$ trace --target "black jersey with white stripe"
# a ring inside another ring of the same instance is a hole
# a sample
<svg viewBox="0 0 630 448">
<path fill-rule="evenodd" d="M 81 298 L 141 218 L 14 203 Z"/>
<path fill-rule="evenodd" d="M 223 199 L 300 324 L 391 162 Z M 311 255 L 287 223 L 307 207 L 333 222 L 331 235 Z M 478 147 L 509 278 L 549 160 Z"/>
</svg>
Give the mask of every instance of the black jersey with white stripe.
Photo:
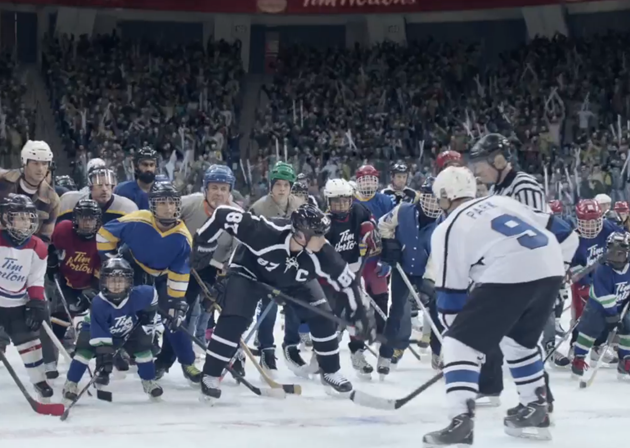
<svg viewBox="0 0 630 448">
<path fill-rule="evenodd" d="M 220 206 L 202 227 L 198 229 L 195 239 L 196 245 L 203 247 L 205 251 L 212 250 L 222 232 L 226 232 L 241 242 L 230 262 L 229 268 L 280 289 L 292 287 L 318 277 L 322 278 L 337 290 L 346 293 L 351 301 L 357 300 L 355 278 L 348 265 L 328 242 L 319 252 L 314 253 L 304 249 L 298 252 L 291 252 L 290 242 L 293 235 L 289 220 L 277 218 L 269 220 L 230 206 Z"/>
<path fill-rule="evenodd" d="M 510 170 L 505 179 L 501 182 L 492 186 L 488 194 L 509 197 L 537 211 L 544 212 L 548 212 L 548 207 L 545 198 L 544 190 L 540 183 L 531 175 L 520 171 Z"/>
</svg>

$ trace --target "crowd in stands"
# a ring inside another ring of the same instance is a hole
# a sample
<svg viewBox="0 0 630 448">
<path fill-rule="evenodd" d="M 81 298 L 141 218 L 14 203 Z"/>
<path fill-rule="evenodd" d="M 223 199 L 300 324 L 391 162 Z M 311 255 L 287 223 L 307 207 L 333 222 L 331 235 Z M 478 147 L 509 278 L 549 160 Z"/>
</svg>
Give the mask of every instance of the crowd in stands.
<svg viewBox="0 0 630 448">
<path fill-rule="evenodd" d="M 159 152 L 161 169 L 183 191 L 199 191 L 202 171 L 212 163 L 224 161 L 231 153 L 230 148 L 238 138 L 238 122 L 240 107 L 240 82 L 242 71 L 239 46 L 210 41 L 205 47 L 201 44 L 177 45 L 164 42 L 132 41 L 121 39 L 115 34 L 89 37 L 62 36 L 44 41 L 43 69 L 61 135 L 67 152 L 76 161 L 75 178 L 80 182 L 84 181 L 86 163 L 89 158 L 100 157 L 117 170 L 119 182 L 133 178 L 132 156 L 135 149 L 149 144 Z"/>
<path fill-rule="evenodd" d="M 35 111 L 32 107 L 28 107 L 25 102 L 26 83 L 19 77 L 13 54 L 7 51 L 0 53 L 0 167 L 11 167 L 19 163 L 19 153 L 24 143 L 35 135 Z"/>
</svg>

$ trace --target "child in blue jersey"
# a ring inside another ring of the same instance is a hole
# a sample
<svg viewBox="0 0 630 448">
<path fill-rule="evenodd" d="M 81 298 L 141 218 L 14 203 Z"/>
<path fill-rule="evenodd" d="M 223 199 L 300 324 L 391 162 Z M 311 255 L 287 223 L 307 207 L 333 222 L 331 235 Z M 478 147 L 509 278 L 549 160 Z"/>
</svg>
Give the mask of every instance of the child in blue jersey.
<svg viewBox="0 0 630 448">
<path fill-rule="evenodd" d="M 161 310 L 169 316 L 165 333 L 164 344 L 171 344 L 174 352 L 183 368 L 184 375 L 191 383 L 198 384 L 201 378 L 201 372 L 194 366 L 195 356 L 190 339 L 179 328 L 185 317 L 188 306 L 185 299 L 190 273 L 189 260 L 192 238 L 185 224 L 181 219 L 181 199 L 179 194 L 170 183 L 161 182 L 154 184 L 150 193 L 150 210 L 139 210 L 112 221 L 101 227 L 97 235 L 97 248 L 102 258 L 106 258 L 119 250 L 124 258 L 129 262 L 134 270 L 134 285 L 151 284 L 157 288 Z M 159 355 L 156 361 L 157 377 L 161 377 L 174 360 L 162 362 Z M 170 357 L 173 352 L 166 350 Z"/>
<path fill-rule="evenodd" d="M 577 328 L 578 334 L 574 349 L 574 359 L 572 365 L 572 372 L 575 377 L 581 377 L 588 366 L 585 359 L 598 338 L 606 338 L 609 332 L 615 328 L 619 328 L 620 339 L 618 352 L 619 358 L 617 370 L 620 376 L 628 378 L 630 374 L 630 317 L 621 315 L 630 295 L 630 234 L 614 232 L 610 235 L 607 242 L 604 260 L 596 270 L 593 275 L 589 298 Z"/>
<path fill-rule="evenodd" d="M 164 390 L 156 383 L 152 351 L 153 332 L 151 327 L 155 324 L 158 301 L 156 290 L 149 286 L 132 287 L 134 272 L 129 263 L 121 258 L 109 258 L 104 264 L 100 272 L 100 294 L 94 297 L 91 306 L 90 314 L 81 327 L 75 354 L 69 369 L 63 391 L 64 400 L 75 401 L 78 395 L 78 384 L 85 372 L 92 357 L 96 358 L 97 385 L 109 385 L 109 376 L 113 371 L 114 353 L 124 341 L 124 348 L 135 357 L 144 391 L 152 398 L 160 397 Z"/>
<path fill-rule="evenodd" d="M 150 205 L 148 192 L 149 193 L 156 178 L 157 166 L 157 152 L 149 147 L 142 147 L 135 153 L 134 158 L 135 180 L 121 183 L 115 188 L 114 193 L 120 196 L 126 197 L 135 203 L 139 210 L 148 210 Z"/>
</svg>

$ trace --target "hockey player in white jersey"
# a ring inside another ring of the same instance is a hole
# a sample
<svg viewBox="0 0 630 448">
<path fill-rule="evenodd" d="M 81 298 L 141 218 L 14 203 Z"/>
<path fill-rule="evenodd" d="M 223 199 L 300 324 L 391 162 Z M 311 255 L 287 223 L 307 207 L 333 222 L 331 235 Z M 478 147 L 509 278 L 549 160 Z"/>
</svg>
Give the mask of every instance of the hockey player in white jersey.
<svg viewBox="0 0 630 448">
<path fill-rule="evenodd" d="M 433 260 L 435 265 L 438 308 L 446 328 L 442 351 L 447 395 L 451 424 L 444 429 L 426 434 L 423 438 L 424 447 L 459 446 L 473 445 L 475 399 L 477 395 L 481 358 L 499 343 L 515 382 L 521 407 L 503 420 L 505 432 L 510 435 L 548 440 L 550 436 L 543 363 L 537 344 L 563 280 L 564 267 L 562 250 L 554 235 L 545 228 L 549 216 L 537 213 L 510 198 L 492 196 L 476 199 L 476 181 L 471 171 L 463 167 L 449 167 L 438 175 L 433 186 L 434 193 L 447 217 L 434 231 L 431 242 Z M 445 314 L 457 314 L 450 326 Z"/>
</svg>

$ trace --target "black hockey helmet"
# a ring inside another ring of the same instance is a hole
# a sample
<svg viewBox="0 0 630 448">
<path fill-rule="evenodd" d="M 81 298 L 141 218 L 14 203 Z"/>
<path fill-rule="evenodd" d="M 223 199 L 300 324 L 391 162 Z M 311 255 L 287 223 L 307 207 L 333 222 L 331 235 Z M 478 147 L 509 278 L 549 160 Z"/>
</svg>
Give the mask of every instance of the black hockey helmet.
<svg viewBox="0 0 630 448">
<path fill-rule="evenodd" d="M 108 258 L 101 267 L 100 272 L 100 288 L 102 296 L 107 300 L 113 303 L 118 304 L 124 300 L 129 296 L 133 283 L 134 271 L 130 264 L 122 258 Z"/>
<path fill-rule="evenodd" d="M 302 183 L 308 186 L 310 185 L 310 183 L 307 175 L 303 173 L 299 173 L 296 177 L 295 183 Z"/>
<path fill-rule="evenodd" d="M 330 219 L 318 208 L 307 203 L 302 205 L 291 214 L 291 222 L 293 233 L 300 232 L 305 236 L 307 241 L 314 236 L 323 236 L 327 234 L 330 229 L 331 223 Z"/>
<path fill-rule="evenodd" d="M 134 155 L 134 172 L 136 179 L 137 179 L 145 183 L 152 183 L 155 178 L 157 168 L 158 156 L 157 152 L 152 148 L 148 146 L 144 146 L 137 150 Z M 156 170 L 152 171 L 140 171 L 140 163 L 143 161 L 154 161 L 156 165 Z"/>
<path fill-rule="evenodd" d="M 392 177 L 396 174 L 408 174 L 409 172 L 409 168 L 406 163 L 400 161 L 396 163 L 390 168 L 390 173 Z"/>
<path fill-rule="evenodd" d="M 61 175 L 63 176 L 56 176 L 54 179 L 54 183 L 55 185 L 66 189 L 70 191 L 77 191 L 77 187 L 75 182 L 74 181 L 70 176 L 66 175 Z"/>
<path fill-rule="evenodd" d="M 295 182 L 292 187 L 291 189 L 291 193 L 296 196 L 305 199 L 308 197 L 309 188 L 307 184 L 303 182 Z"/>
<path fill-rule="evenodd" d="M 510 143 L 507 138 L 500 134 L 496 133 L 492 133 L 484 136 L 479 139 L 472 148 L 469 153 L 469 157 L 472 162 L 477 161 L 481 159 L 485 159 L 492 165 L 494 161 L 494 157 L 498 154 L 502 154 L 507 158 L 509 157 Z"/>
<path fill-rule="evenodd" d="M 0 223 L 13 243 L 17 245 L 21 245 L 27 241 L 37 230 L 39 226 L 39 219 L 37 210 L 30 198 L 24 195 L 10 193 L 0 204 Z"/>
<path fill-rule="evenodd" d="M 616 270 L 623 270 L 630 260 L 630 235 L 626 233 L 614 232 L 607 237 L 606 250 L 604 256 L 604 263 Z"/>
<path fill-rule="evenodd" d="M 117 184 L 117 180 L 116 176 L 113 171 L 103 166 L 96 166 L 91 169 L 88 173 L 87 184 L 90 188 L 94 185 L 110 185 L 113 189 Z"/>
<path fill-rule="evenodd" d="M 85 198 L 78 201 L 73 210 L 73 227 L 75 231 L 81 238 L 88 239 L 94 238 L 102 224 L 102 213 L 101 209 L 96 201 L 92 199 Z"/>
<path fill-rule="evenodd" d="M 181 216 L 181 197 L 179 193 L 170 182 L 156 182 L 153 185 L 149 193 L 149 198 L 150 210 L 157 222 L 165 226 L 171 226 L 177 224 Z M 174 204 L 174 210 L 168 211 L 168 215 L 160 216 L 158 213 L 158 206 L 161 204 Z"/>
</svg>

